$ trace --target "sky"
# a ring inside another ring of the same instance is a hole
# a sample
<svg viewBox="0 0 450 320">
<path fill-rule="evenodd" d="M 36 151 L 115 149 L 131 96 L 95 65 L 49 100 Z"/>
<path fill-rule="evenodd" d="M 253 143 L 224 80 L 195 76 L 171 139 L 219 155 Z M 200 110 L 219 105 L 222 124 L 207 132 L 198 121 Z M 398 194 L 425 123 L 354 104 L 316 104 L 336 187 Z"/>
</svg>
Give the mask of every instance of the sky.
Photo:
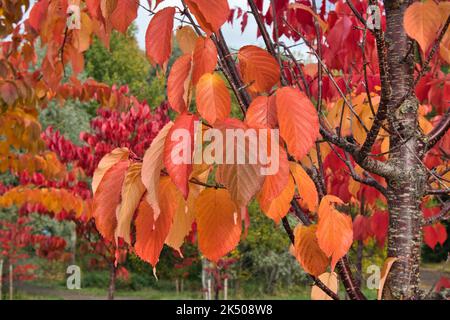
<svg viewBox="0 0 450 320">
<path fill-rule="evenodd" d="M 250 15 L 248 21 L 248 23 L 245 31 L 241 34 L 241 28 L 240 21 L 236 21 L 233 27 L 231 24 L 227 23 L 223 26 L 222 31 L 229 47 L 233 49 L 238 49 L 244 45 L 256 45 L 263 46 L 264 43 L 262 38 L 256 40 L 257 27 L 255 22 Z M 140 47 L 143 49 L 145 48 L 145 35 L 147 27 L 150 21 L 149 13 L 140 7 L 138 13 L 138 17 L 136 21 L 138 32 L 137 36 Z M 169 6 L 178 6 L 182 9 L 181 0 L 166 0 L 157 7 L 160 9 Z M 238 6 L 243 8 L 247 8 L 247 0 L 228 0 L 230 8 Z M 140 0 L 141 6 L 148 7 L 148 0 Z M 175 20 L 175 26 L 178 27 L 181 23 Z M 268 7 L 266 2 L 264 11 Z"/>
</svg>

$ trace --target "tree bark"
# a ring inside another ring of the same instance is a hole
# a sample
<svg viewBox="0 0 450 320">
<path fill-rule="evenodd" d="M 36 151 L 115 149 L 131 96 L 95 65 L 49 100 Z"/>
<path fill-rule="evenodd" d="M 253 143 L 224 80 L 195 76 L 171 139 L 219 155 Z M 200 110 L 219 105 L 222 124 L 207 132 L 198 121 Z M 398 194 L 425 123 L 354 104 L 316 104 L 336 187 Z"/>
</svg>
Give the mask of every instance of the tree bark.
<svg viewBox="0 0 450 320">
<path fill-rule="evenodd" d="M 117 269 L 113 262 L 110 267 L 110 279 L 108 290 L 108 300 L 114 300 L 116 283 L 116 273 Z"/>
<path fill-rule="evenodd" d="M 424 193 L 427 173 L 421 161 L 423 150 L 417 118 L 419 104 L 413 92 L 410 96 L 406 96 L 414 82 L 414 44 L 407 36 L 403 28 L 403 19 L 404 13 L 411 1 L 384 1 L 386 16 L 386 35 L 388 68 L 392 94 L 388 104 L 388 122 L 390 130 L 390 148 L 389 161 L 395 169 L 394 173 L 386 177 L 387 183 L 387 196 L 389 215 L 388 256 L 399 258 L 390 271 L 383 294 L 383 299 L 416 299 L 420 298 L 419 278 L 422 215 L 419 205 Z"/>
</svg>

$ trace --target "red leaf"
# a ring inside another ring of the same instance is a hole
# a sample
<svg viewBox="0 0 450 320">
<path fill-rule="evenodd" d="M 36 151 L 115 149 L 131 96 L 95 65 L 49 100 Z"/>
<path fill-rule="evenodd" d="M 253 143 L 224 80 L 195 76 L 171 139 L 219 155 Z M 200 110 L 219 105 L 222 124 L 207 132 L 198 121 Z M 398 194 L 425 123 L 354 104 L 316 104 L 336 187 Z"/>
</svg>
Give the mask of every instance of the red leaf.
<svg viewBox="0 0 450 320">
<path fill-rule="evenodd" d="M 383 212 L 377 211 L 379 212 L 376 212 L 371 216 L 370 221 L 372 233 L 374 235 L 377 242 L 380 247 L 383 247 L 385 242 L 386 237 L 388 232 L 389 220 L 389 216 L 387 212 Z"/>
<path fill-rule="evenodd" d="M 138 1 L 122 0 L 117 0 L 117 5 L 111 16 L 110 20 L 113 27 L 117 30 L 124 34 L 127 32 L 128 28 L 132 22 L 136 19 L 139 3 Z"/>
<path fill-rule="evenodd" d="M 281 136 L 285 141 L 287 145 L 289 153 L 293 155 L 297 161 L 301 161 L 303 157 L 307 154 L 312 147 L 319 136 L 319 122 L 317 112 L 310 100 L 298 89 L 290 87 L 285 87 L 277 90 L 276 97 L 277 113 Z"/>
<path fill-rule="evenodd" d="M 136 228 L 136 237 L 135 250 L 137 255 L 155 267 L 158 262 L 160 254 L 164 245 L 165 240 L 170 230 L 175 212 L 178 205 L 174 200 L 177 195 L 177 190 L 168 177 L 162 177 L 159 184 L 161 212 L 157 220 L 154 220 L 154 212 L 146 199 L 146 195 L 143 197 L 138 209 L 137 217 L 135 222 Z"/>
<path fill-rule="evenodd" d="M 217 32 L 220 28 L 227 20 L 230 13 L 230 9 L 227 0 L 217 0 L 213 1 L 209 0 L 186 0 L 186 4 L 187 4 L 191 12 L 193 13 L 202 29 L 205 31 L 208 36 L 212 33 Z"/>
<path fill-rule="evenodd" d="M 172 49 L 172 37 L 174 20 L 175 8 L 171 7 L 166 8 L 158 11 L 152 19 L 146 31 L 146 53 L 152 63 L 162 66 L 169 60 Z"/>
<path fill-rule="evenodd" d="M 188 114 L 181 114 L 175 121 L 174 125 L 169 131 L 165 141 L 164 152 L 164 164 L 169 175 L 174 183 L 181 192 L 186 200 L 189 192 L 188 183 L 189 177 L 192 171 L 192 158 L 194 143 L 194 122 L 198 120 L 197 116 Z"/>
<path fill-rule="evenodd" d="M 275 94 L 269 97 L 265 96 L 260 96 L 252 101 L 246 114 L 245 122 L 251 127 L 261 127 L 275 128 L 278 123 L 277 114 Z"/>
<path fill-rule="evenodd" d="M 440 223 L 439 223 L 434 224 L 429 226 L 425 226 L 423 229 L 424 233 L 424 241 L 430 248 L 434 250 L 436 245 L 439 243 L 443 245 L 447 238 L 447 232 L 445 226 Z"/>
<path fill-rule="evenodd" d="M 116 227 L 117 225 L 116 212 L 118 211 L 121 199 L 121 193 L 122 187 L 129 164 L 129 160 L 122 160 L 110 168 L 104 175 L 95 193 L 93 201 L 93 216 L 95 220 L 96 226 L 102 236 L 109 241 L 113 241 Z"/>
<path fill-rule="evenodd" d="M 191 71 L 192 63 L 192 58 L 191 54 L 185 54 L 176 60 L 171 69 L 170 72 L 167 83 L 167 90 L 168 100 L 171 108 L 179 113 L 187 112 L 188 106 L 188 102 L 189 88 L 190 84 L 189 77 Z"/>
<path fill-rule="evenodd" d="M 196 42 L 195 48 L 193 56 L 193 69 L 192 80 L 194 85 L 196 85 L 202 76 L 207 73 L 211 73 L 215 70 L 217 63 L 217 57 L 218 53 L 214 43 L 211 39 L 207 38 L 199 37 Z"/>
</svg>

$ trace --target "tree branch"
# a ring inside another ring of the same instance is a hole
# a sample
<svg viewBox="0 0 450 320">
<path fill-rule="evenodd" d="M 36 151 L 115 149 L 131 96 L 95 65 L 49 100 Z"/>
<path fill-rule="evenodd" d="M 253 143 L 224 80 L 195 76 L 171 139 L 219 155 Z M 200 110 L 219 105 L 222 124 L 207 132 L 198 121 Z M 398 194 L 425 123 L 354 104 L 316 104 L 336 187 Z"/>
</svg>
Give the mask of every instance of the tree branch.
<svg viewBox="0 0 450 320">
<path fill-rule="evenodd" d="M 441 120 L 439 122 L 426 137 L 426 150 L 429 150 L 435 146 L 446 133 L 449 130 L 450 126 L 450 110 L 447 110 L 446 114 L 442 116 Z"/>
</svg>

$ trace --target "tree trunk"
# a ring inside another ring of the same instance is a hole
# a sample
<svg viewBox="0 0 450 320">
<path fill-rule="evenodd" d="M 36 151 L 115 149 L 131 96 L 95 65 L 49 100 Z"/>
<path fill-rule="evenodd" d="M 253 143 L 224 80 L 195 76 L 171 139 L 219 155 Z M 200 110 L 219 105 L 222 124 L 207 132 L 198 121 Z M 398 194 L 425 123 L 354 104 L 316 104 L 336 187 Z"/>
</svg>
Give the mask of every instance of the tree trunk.
<svg viewBox="0 0 450 320">
<path fill-rule="evenodd" d="M 419 272 L 421 237 L 422 214 L 419 205 L 425 190 L 426 172 L 419 158 L 423 152 L 417 120 L 418 102 L 413 93 L 407 96 L 414 80 L 414 44 L 407 36 L 403 28 L 403 16 L 406 9 L 409 5 L 409 1 L 385 1 L 386 19 L 386 39 L 388 68 L 392 94 L 388 104 L 387 114 L 390 131 L 390 149 L 389 160 L 395 168 L 395 173 L 387 177 L 387 196 L 389 215 L 388 256 L 399 258 L 393 266 L 388 277 L 383 295 L 383 299 L 419 299 Z"/>
<path fill-rule="evenodd" d="M 2 259 L 0 259 L 0 300 L 2 300 L 2 287 L 3 281 L 2 283 L 3 279 L 3 266 L 4 260 Z"/>
<path fill-rule="evenodd" d="M 115 291 L 116 279 L 116 273 L 117 269 L 114 264 L 113 262 L 110 267 L 110 279 L 108 291 L 108 300 L 114 300 Z"/>
</svg>

